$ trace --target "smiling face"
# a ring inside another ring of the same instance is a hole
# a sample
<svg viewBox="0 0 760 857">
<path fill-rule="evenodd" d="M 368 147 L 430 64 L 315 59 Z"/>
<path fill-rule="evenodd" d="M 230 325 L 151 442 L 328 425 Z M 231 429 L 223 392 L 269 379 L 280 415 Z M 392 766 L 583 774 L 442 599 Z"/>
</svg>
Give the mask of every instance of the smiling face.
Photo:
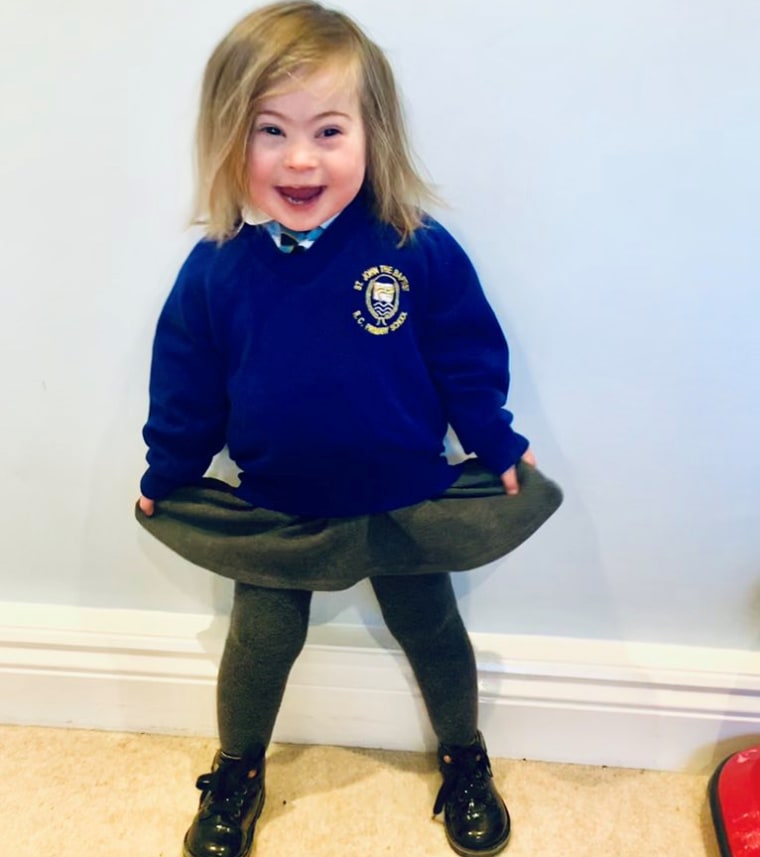
<svg viewBox="0 0 760 857">
<path fill-rule="evenodd" d="M 302 231 L 310 230 L 337 214 L 354 199 L 362 186 L 366 170 L 366 139 L 360 108 L 356 75 L 337 69 L 326 69 L 299 81 L 296 86 L 264 97 L 254 122 L 248 153 L 247 171 L 249 196 L 252 206 L 290 229 Z"/>
</svg>

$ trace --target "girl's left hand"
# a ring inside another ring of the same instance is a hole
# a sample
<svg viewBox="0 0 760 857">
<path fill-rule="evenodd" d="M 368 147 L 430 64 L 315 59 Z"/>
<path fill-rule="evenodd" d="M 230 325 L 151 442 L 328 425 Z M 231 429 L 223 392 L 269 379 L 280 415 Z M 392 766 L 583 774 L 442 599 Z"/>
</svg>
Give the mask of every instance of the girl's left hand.
<svg viewBox="0 0 760 857">
<path fill-rule="evenodd" d="M 505 492 L 509 495 L 515 495 L 519 493 L 519 484 L 517 476 L 517 468 L 514 466 L 501 474 L 501 480 L 503 484 Z M 534 455 L 529 448 L 520 459 L 532 467 L 536 467 L 536 460 Z"/>
<path fill-rule="evenodd" d="M 155 508 L 155 504 L 154 500 L 147 498 L 141 494 L 138 501 L 139 507 L 144 514 L 149 517 L 153 515 Z"/>
</svg>

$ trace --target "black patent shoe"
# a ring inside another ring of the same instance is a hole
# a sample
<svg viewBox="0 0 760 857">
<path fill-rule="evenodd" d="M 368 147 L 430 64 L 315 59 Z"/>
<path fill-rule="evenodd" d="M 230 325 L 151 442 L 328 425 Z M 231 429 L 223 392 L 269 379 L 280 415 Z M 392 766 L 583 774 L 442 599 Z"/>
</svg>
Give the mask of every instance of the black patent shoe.
<svg viewBox="0 0 760 857">
<path fill-rule="evenodd" d="M 443 812 L 447 839 L 453 850 L 463 857 L 486 857 L 497 854 L 507 845 L 511 826 L 509 814 L 505 803 L 494 787 L 492 772 L 482 734 L 478 733 L 476 742 L 466 746 L 440 745 L 438 753 L 439 767 L 443 777 L 443 782 L 436 799 L 433 815 Z"/>
<path fill-rule="evenodd" d="M 241 758 L 230 758 L 219 751 L 215 756 L 211 772 L 198 778 L 196 785 L 202 792 L 198 811 L 185 837 L 183 845 L 183 857 L 246 857 L 251 849 L 256 822 L 262 811 L 265 798 L 264 778 L 265 764 L 263 752 L 249 753 Z"/>
</svg>

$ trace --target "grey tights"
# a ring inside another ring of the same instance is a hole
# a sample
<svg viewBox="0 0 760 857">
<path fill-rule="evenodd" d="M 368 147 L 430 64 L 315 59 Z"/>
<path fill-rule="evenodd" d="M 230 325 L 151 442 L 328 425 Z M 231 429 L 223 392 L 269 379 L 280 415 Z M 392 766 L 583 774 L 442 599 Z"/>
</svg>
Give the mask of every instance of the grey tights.
<svg viewBox="0 0 760 857">
<path fill-rule="evenodd" d="M 217 690 L 217 711 L 222 750 L 234 756 L 249 750 L 266 747 L 269 743 L 290 670 L 305 642 L 312 592 L 304 590 L 271 589 L 237 583 L 228 637 L 220 667 Z M 436 735 L 442 743 L 460 745 L 472 742 L 477 732 L 477 677 L 472 647 L 458 610 L 449 574 L 377 577 L 370 579 L 385 622 L 407 656 L 418 682 Z"/>
</svg>

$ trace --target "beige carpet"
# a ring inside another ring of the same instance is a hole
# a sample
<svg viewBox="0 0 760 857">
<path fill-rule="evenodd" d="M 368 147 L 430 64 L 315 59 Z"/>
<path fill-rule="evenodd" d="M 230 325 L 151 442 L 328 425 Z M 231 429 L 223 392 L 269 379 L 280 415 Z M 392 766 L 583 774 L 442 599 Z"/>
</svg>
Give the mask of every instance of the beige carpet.
<svg viewBox="0 0 760 857">
<path fill-rule="evenodd" d="M 18 857 L 180 857 L 182 837 L 197 804 L 196 776 L 206 771 L 216 745 L 208 739 L 122 734 L 0 726 L 0 854 Z M 268 799 L 256 836 L 252 857 L 377 857 L 384 855 L 451 857 L 441 822 L 430 818 L 439 780 L 431 755 L 309 746 L 277 745 L 270 750 L 267 779 Z M 513 834 L 505 857 L 719 857 L 706 800 L 707 777 L 493 759 L 494 775 L 508 802 L 513 819 Z"/>
</svg>

